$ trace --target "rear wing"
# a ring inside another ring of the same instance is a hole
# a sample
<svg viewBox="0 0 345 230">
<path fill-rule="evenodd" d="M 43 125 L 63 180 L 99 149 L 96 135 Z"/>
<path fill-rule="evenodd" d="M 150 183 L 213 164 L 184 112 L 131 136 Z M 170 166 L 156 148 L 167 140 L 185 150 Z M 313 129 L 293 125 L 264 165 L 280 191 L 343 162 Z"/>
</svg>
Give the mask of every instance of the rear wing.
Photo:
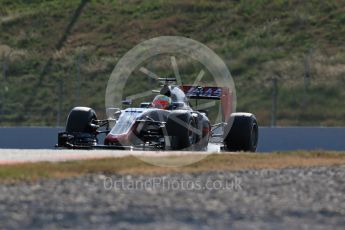
<svg viewBox="0 0 345 230">
<path fill-rule="evenodd" d="M 233 106 L 232 102 L 233 96 L 231 91 L 226 87 L 218 87 L 208 86 L 204 87 L 198 86 L 183 85 L 180 87 L 188 98 L 193 99 L 202 99 L 219 100 L 221 101 L 221 105 L 222 117 L 223 122 L 227 122 L 232 112 L 232 106 Z"/>
</svg>

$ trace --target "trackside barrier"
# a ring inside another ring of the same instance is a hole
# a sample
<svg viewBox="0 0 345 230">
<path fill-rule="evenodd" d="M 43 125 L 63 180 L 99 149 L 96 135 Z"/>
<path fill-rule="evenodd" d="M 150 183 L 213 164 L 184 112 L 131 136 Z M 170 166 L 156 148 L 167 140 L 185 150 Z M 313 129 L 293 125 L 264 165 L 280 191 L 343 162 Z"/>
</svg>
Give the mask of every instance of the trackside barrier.
<svg viewBox="0 0 345 230">
<path fill-rule="evenodd" d="M 286 151 L 293 150 L 330 150 L 345 151 L 345 127 L 340 128 L 322 127 L 279 127 L 275 128 L 267 127 L 260 127 L 259 132 L 259 139 L 258 152 Z M 0 128 L 0 148 L 32 149 L 52 149 L 57 142 L 57 133 L 64 130 L 61 128 L 37 127 L 20 127 L 6 128 Z M 102 143 L 104 136 L 100 136 L 99 140 Z"/>
</svg>

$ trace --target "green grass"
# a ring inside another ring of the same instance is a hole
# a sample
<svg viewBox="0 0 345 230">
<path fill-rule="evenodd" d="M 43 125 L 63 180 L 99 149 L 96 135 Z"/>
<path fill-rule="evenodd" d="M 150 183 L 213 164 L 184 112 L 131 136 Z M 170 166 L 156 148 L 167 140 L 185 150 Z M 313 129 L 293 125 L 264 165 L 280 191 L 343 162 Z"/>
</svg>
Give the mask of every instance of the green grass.
<svg viewBox="0 0 345 230">
<path fill-rule="evenodd" d="M 140 42 L 157 36 L 170 35 L 189 37 L 204 43 L 215 51 L 227 64 L 235 81 L 238 97 L 238 111 L 248 111 L 256 114 L 261 125 L 269 125 L 271 109 L 271 77 L 279 76 L 278 125 L 320 125 L 341 126 L 345 125 L 344 115 L 345 61 L 345 48 L 343 40 L 345 36 L 345 14 L 344 1 L 332 0 L 326 2 L 282 0 L 272 1 L 265 0 L 255 1 L 244 0 L 238 1 L 214 0 L 145 0 L 117 1 L 92 0 L 87 4 L 62 49 L 57 53 L 55 47 L 80 2 L 76 0 L 67 1 L 51 0 L 47 1 L 0 0 L 0 60 L 2 64 L 10 49 L 12 54 L 6 60 L 8 69 L 6 82 L 1 79 L 0 90 L 0 125 L 55 125 L 59 99 L 59 82 L 63 81 L 62 115 L 64 120 L 69 110 L 76 105 L 76 60 L 79 53 L 83 53 L 81 64 L 81 104 L 95 108 L 100 115 L 104 115 L 104 99 L 106 84 L 112 70 L 118 61 L 127 51 Z M 139 93 L 141 88 L 150 88 L 143 76 L 141 81 L 129 80 L 125 91 L 129 94 Z M 303 82 L 305 56 L 310 50 L 310 86 L 305 96 Z M 201 67 L 192 63 L 181 70 L 182 74 L 195 77 Z M 36 85 L 43 67 L 50 57 L 53 62 L 40 86 Z M 165 76 L 172 75 L 172 70 L 158 67 L 152 69 Z"/>
<path fill-rule="evenodd" d="M 26 163 L 10 165 L 2 165 L 0 168 L 0 182 L 31 181 L 44 178 L 63 178 L 82 175 L 89 173 L 98 173 L 109 174 L 113 173 L 128 174 L 155 174 L 212 171 L 232 171 L 248 169 L 269 169 L 294 167 L 330 166 L 345 165 L 345 152 L 331 152 L 315 151 L 313 152 L 299 151 L 294 152 L 285 152 L 265 154 L 248 153 L 230 154 L 212 154 L 196 163 L 182 167 L 162 167 L 151 165 L 134 157 L 110 158 L 94 160 L 71 161 L 58 163 L 41 162 L 43 163 Z M 145 158 L 153 163 L 162 160 L 167 161 L 167 158 L 172 161 L 181 161 L 185 162 L 191 157 L 197 157 L 199 156 L 186 155 L 182 156 L 154 157 L 151 159 Z"/>
</svg>

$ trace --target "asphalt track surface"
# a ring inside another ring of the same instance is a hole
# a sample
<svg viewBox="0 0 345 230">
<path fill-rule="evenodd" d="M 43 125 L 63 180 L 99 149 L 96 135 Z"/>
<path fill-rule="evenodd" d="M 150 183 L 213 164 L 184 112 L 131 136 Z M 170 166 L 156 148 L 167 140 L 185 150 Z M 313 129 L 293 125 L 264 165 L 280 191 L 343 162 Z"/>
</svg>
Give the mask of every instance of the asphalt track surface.
<svg viewBox="0 0 345 230">
<path fill-rule="evenodd" d="M 102 158 L 109 157 L 141 156 L 168 156 L 175 155 L 206 154 L 215 153 L 220 151 L 220 145 L 216 144 L 209 144 L 207 151 L 201 151 L 197 152 L 189 151 L 141 151 L 119 150 L 77 150 L 55 149 L 0 149 L 0 165 L 9 164 L 23 163 L 28 162 L 54 162 L 74 160 L 81 160 Z"/>
<path fill-rule="evenodd" d="M 344 229 L 345 223 L 345 166 L 332 167 L 295 168 L 271 170 L 245 170 L 234 172 L 214 172 L 155 175 L 146 175 L 92 174 L 66 179 L 47 179 L 34 182 L 20 182 L 9 184 L 0 184 L 0 229 L 154 229 L 307 229 Z"/>
</svg>

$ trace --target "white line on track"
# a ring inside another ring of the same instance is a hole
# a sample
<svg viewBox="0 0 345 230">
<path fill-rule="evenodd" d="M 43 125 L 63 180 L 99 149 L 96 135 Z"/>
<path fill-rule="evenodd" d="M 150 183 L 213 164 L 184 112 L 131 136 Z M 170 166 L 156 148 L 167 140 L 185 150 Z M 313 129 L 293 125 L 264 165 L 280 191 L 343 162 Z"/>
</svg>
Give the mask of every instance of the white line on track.
<svg viewBox="0 0 345 230">
<path fill-rule="evenodd" d="M 140 151 L 118 150 L 72 150 L 58 149 L 54 150 L 50 149 L 0 149 L 0 165 L 9 164 L 23 163 L 30 162 L 56 162 L 76 160 L 96 159 L 103 158 L 111 157 L 140 156 L 158 157 L 169 156 L 191 155 L 194 154 L 198 155 L 203 154 L 209 154 L 212 152 L 219 152 L 219 146 L 214 144 L 210 144 L 207 151 L 201 151 L 197 152 L 189 151 Z"/>
</svg>

